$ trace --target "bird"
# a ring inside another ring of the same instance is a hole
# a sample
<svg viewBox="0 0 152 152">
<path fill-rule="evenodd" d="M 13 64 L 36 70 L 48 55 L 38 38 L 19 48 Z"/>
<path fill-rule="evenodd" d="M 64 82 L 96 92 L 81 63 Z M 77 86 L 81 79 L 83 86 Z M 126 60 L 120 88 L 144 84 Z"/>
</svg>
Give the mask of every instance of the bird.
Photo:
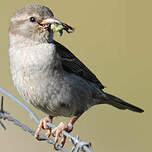
<svg viewBox="0 0 152 152">
<path fill-rule="evenodd" d="M 13 82 L 17 90 L 24 100 L 31 104 L 36 108 L 48 115 L 48 116 L 41 120 L 34 137 L 38 139 L 40 131 L 42 128 L 47 130 L 46 136 L 54 135 L 55 139 L 54 147 L 58 142 L 60 135 L 63 130 L 70 132 L 73 130 L 73 125 L 82 114 L 92 106 L 102 104 L 107 104 L 122 110 L 128 109 L 128 110 L 140 113 L 144 112 L 144 110 L 121 99 L 104 91 L 104 85 L 99 80 L 94 73 L 69 50 L 65 46 L 54 40 L 54 25 L 60 26 L 66 31 L 73 30 L 73 28 L 67 24 L 66 24 L 55 18 L 53 12 L 48 7 L 37 4 L 29 4 L 17 10 L 11 18 L 9 29 L 9 48 L 10 68 Z M 71 119 L 68 123 L 64 122 L 59 123 L 57 127 L 53 129 L 47 126 L 47 122 L 52 122 L 53 118 L 58 116 L 71 117 Z M 61 141 L 61 145 L 64 146 L 66 139 L 64 135 Z M 57 30 L 61 34 L 63 30 Z"/>
</svg>

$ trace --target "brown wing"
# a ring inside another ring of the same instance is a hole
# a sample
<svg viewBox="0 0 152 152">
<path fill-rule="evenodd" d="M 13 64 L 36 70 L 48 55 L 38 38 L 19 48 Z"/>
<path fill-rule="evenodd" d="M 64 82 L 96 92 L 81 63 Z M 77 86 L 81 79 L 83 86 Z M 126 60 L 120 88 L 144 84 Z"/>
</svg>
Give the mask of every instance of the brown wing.
<svg viewBox="0 0 152 152">
<path fill-rule="evenodd" d="M 73 73 L 84 78 L 85 79 L 89 80 L 90 81 L 97 84 L 100 89 L 104 89 L 104 87 L 94 74 L 82 63 L 79 59 L 66 48 L 62 45 L 59 43 L 55 41 L 54 42 L 55 46 L 56 44 L 56 49 L 62 59 L 62 65 L 65 71 L 70 72 L 68 73 Z"/>
</svg>

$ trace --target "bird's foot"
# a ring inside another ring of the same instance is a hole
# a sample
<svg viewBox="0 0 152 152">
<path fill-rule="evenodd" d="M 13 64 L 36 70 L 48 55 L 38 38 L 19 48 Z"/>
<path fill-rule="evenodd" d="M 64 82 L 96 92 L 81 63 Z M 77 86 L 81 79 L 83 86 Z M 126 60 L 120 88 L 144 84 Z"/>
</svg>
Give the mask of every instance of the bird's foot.
<svg viewBox="0 0 152 152">
<path fill-rule="evenodd" d="M 53 129 L 52 129 L 49 127 L 48 127 L 47 123 L 50 122 L 52 123 L 53 117 L 51 116 L 46 117 L 40 121 L 40 123 L 35 133 L 35 138 L 38 139 L 39 134 L 41 130 L 41 129 L 45 129 L 49 131 L 46 134 L 47 138 L 48 137 L 52 134 L 52 136 L 56 137 L 55 138 L 54 143 L 54 147 L 56 150 L 56 145 L 59 139 L 59 137 L 61 137 L 62 130 L 63 131 L 71 132 L 73 130 L 73 126 L 75 122 L 79 117 L 80 115 L 77 116 L 73 116 L 71 121 L 69 123 L 61 122 L 58 126 Z M 63 135 L 63 138 L 61 140 L 61 146 L 63 147 L 66 141 L 66 136 Z"/>
<path fill-rule="evenodd" d="M 51 129 L 52 128 L 48 127 L 47 123 L 50 122 L 52 123 L 53 117 L 51 116 L 47 116 L 49 117 L 46 117 L 42 119 L 41 120 L 39 125 L 35 133 L 35 138 L 38 139 L 39 134 L 42 128 L 43 129 L 48 130 L 46 134 L 46 135 L 48 138 L 51 134 Z"/>
<path fill-rule="evenodd" d="M 60 135 L 61 137 L 61 133 L 64 129 L 64 131 L 71 132 L 73 128 L 73 125 L 70 123 L 66 124 L 68 123 L 62 122 L 57 126 L 57 127 L 53 129 L 51 134 L 55 137 L 54 143 L 54 147 L 56 150 L 56 143 L 58 142 Z M 63 138 L 61 140 L 61 146 L 63 147 L 66 141 L 66 136 L 63 135 Z"/>
</svg>

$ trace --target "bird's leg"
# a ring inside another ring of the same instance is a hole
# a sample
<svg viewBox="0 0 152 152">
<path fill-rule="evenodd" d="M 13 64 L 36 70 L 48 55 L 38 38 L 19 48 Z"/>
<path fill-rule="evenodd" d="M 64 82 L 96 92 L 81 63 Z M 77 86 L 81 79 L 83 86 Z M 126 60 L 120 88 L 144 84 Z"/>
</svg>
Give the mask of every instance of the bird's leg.
<svg viewBox="0 0 152 152">
<path fill-rule="evenodd" d="M 46 134 L 46 135 L 48 138 L 51 134 L 51 129 L 52 128 L 48 127 L 47 122 L 51 122 L 52 124 L 53 117 L 49 115 L 49 116 L 42 119 L 41 120 L 39 125 L 35 133 L 35 138 L 38 138 L 39 134 L 42 128 L 43 129 L 48 130 Z"/>
<path fill-rule="evenodd" d="M 54 143 L 54 147 L 56 150 L 56 143 L 57 143 L 59 138 L 62 131 L 64 130 L 68 132 L 71 132 L 73 130 L 73 126 L 76 121 L 80 116 L 80 115 L 76 116 L 73 116 L 71 120 L 68 124 L 65 122 L 61 122 L 57 127 L 52 130 L 52 134 L 55 138 Z M 63 147 L 66 141 L 66 136 L 63 135 L 63 137 L 61 141 L 61 146 Z"/>
</svg>

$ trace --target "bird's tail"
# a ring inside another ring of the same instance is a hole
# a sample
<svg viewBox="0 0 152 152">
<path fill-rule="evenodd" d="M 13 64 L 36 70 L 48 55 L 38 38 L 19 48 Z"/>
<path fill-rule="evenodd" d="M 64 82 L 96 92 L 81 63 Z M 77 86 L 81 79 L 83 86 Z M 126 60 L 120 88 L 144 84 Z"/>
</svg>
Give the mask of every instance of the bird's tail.
<svg viewBox="0 0 152 152">
<path fill-rule="evenodd" d="M 105 103 L 111 105 L 115 107 L 123 110 L 127 109 L 132 111 L 141 113 L 145 111 L 144 110 L 140 108 L 126 102 L 119 98 L 107 93 L 103 92 L 103 97 L 105 101 Z"/>
</svg>

